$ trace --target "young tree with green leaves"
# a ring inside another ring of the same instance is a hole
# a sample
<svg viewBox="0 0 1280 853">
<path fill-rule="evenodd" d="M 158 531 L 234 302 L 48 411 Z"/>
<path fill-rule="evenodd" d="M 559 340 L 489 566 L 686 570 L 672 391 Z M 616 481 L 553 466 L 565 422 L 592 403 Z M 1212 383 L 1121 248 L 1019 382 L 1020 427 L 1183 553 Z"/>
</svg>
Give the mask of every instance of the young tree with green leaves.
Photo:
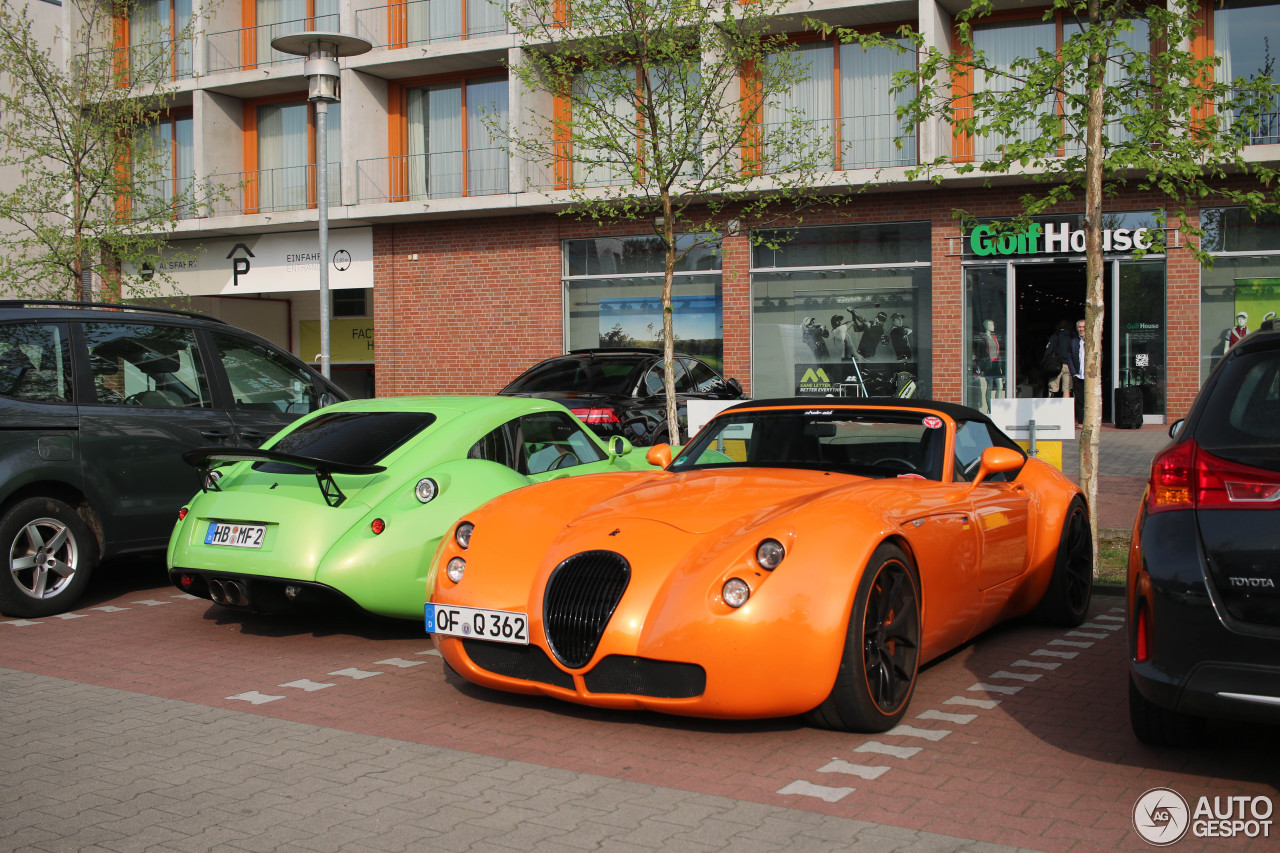
<svg viewBox="0 0 1280 853">
<path fill-rule="evenodd" d="M 1103 233 L 1108 202 L 1123 187 L 1156 193 L 1166 201 L 1161 217 L 1191 236 L 1190 247 L 1203 262 L 1211 261 L 1199 246 L 1193 207 L 1206 201 L 1246 207 L 1252 215 L 1280 209 L 1274 185 L 1276 168 L 1247 158 L 1245 148 L 1252 140 L 1275 132 L 1280 77 L 1272 64 L 1226 80 L 1219 57 L 1197 55 L 1192 46 L 1206 20 L 1195 0 L 1165 5 L 1116 0 L 1053 0 L 1044 12 L 1043 21 L 1062 20 L 1062 43 L 1010 56 L 1006 34 L 981 26 L 995 10 L 992 0 L 974 0 L 955 17 L 951 49 L 940 49 L 906 26 L 897 34 L 916 55 L 916 69 L 895 74 L 894 88 L 913 97 L 898 114 L 908 127 L 936 119 L 950 123 L 959 137 L 973 140 L 974 152 L 951 152 L 910 170 L 908 177 L 934 179 L 971 174 L 989 176 L 1026 175 L 1035 185 L 1021 196 L 1022 214 L 1006 227 L 1019 230 L 1057 204 L 1083 197 L 1087 288 L 1084 420 L 1080 444 L 1080 480 L 1089 505 L 1097 571 L 1097 484 L 1101 397 L 1101 341 L 1103 325 Z M 841 39 L 866 45 L 894 44 L 887 36 L 839 28 Z M 970 226 L 975 219 L 962 209 L 956 213 Z M 828 32 L 838 29 L 815 21 Z"/>
<path fill-rule="evenodd" d="M 195 19 L 177 34 L 164 33 L 155 43 L 131 48 L 116 47 L 116 21 L 132 17 L 139 0 L 72 3 L 70 9 L 74 32 L 59 32 L 54 45 L 34 27 L 26 2 L 1 0 L 0 15 L 0 164 L 10 177 L 0 189 L 0 226 L 7 248 L 0 256 L 0 291 L 19 298 L 93 299 L 92 277 L 116 282 L 123 263 L 142 270 L 166 245 L 180 212 L 196 208 L 195 186 L 173 180 L 171 144 L 161 135 L 159 122 L 173 100 L 175 70 L 189 50 Z M 130 283 L 135 294 L 162 295 L 169 279 L 159 270 L 150 278 Z"/>
<path fill-rule="evenodd" d="M 681 443 L 672 361 L 674 348 L 672 288 L 676 267 L 689 252 L 718 245 L 725 231 L 772 220 L 796 222 L 802 210 L 822 197 L 821 188 L 833 180 L 832 130 L 795 115 L 772 122 L 771 110 L 800 77 L 786 36 L 779 31 L 777 16 L 788 4 L 782 0 L 718 0 L 531 0 L 513 5 L 508 17 L 524 48 L 510 72 L 527 91 L 545 93 L 545 107 L 505 130 L 514 150 L 532 164 L 546 164 L 546 171 L 529 179 L 536 190 L 560 190 L 568 200 L 563 212 L 599 223 L 649 222 L 666 253 L 661 305 L 669 441 Z"/>
</svg>

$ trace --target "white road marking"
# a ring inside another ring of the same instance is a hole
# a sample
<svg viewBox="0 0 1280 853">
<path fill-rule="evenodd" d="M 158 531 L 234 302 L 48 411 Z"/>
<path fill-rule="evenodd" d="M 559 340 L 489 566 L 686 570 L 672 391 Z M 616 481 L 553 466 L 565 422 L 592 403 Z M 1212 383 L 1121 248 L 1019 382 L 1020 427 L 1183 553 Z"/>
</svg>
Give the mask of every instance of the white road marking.
<svg viewBox="0 0 1280 853">
<path fill-rule="evenodd" d="M 962 696 L 955 696 L 943 701 L 943 704 L 952 705 L 961 705 L 981 708 L 990 710 L 995 708 L 1000 704 L 1000 700 L 986 699 L 978 699 Z"/>
<path fill-rule="evenodd" d="M 856 747 L 853 751 L 888 755 L 904 759 L 910 758 L 922 751 L 921 747 L 902 747 L 884 744 L 877 741 L 868 741 Z"/>
<path fill-rule="evenodd" d="M 870 780 L 876 779 L 892 768 L 885 766 L 873 766 L 853 764 L 833 757 L 830 762 L 822 767 L 818 768 L 818 772 L 831 773 L 839 773 L 856 776 L 863 779 Z"/>
<path fill-rule="evenodd" d="M 1054 670 L 1061 666 L 1061 663 L 1053 662 L 1038 662 L 1023 660 L 1020 659 L 1009 665 L 1014 666 L 1028 667 L 1049 670 Z"/>
<path fill-rule="evenodd" d="M 421 655 L 429 655 L 440 656 L 438 649 L 433 648 L 425 650 L 421 651 L 415 653 Z"/>
<path fill-rule="evenodd" d="M 829 803 L 837 802 L 856 789 L 849 787 L 828 787 L 797 780 L 778 790 L 777 794 L 809 796 L 821 799 Z"/>
<path fill-rule="evenodd" d="M 327 675 L 343 676 L 358 680 L 384 674 L 386 673 L 375 671 L 365 671 L 354 667 L 351 667 L 336 671 L 330 672 Z"/>
<path fill-rule="evenodd" d="M 187 593 L 179 593 L 171 595 L 172 598 L 174 598 L 189 600 L 202 600 L 198 597 Z"/>
<path fill-rule="evenodd" d="M 1059 645 L 1080 648 L 1090 648 L 1094 643 L 1091 641 L 1075 641 L 1059 639 L 1049 640 L 1048 645 Z"/>
<path fill-rule="evenodd" d="M 153 606 L 167 605 L 172 602 L 149 599 L 147 600 L 138 600 L 131 603 L 135 604 Z"/>
<path fill-rule="evenodd" d="M 884 733 L 887 735 L 895 735 L 921 738 L 932 741 L 938 741 L 944 738 L 951 733 L 949 730 L 931 729 L 924 729 L 906 725 L 898 725 Z"/>
<path fill-rule="evenodd" d="M 1100 620 L 1115 621 L 1123 622 L 1124 618 L 1105 614 L 1101 614 L 1093 617 Z M 1112 607 L 1110 612 L 1124 612 L 1124 608 L 1120 607 Z"/>
<path fill-rule="evenodd" d="M 1124 625 L 1112 624 L 1099 624 L 1090 622 L 1078 626 L 1079 628 L 1096 629 L 1104 629 L 1110 631 L 1115 631 L 1121 629 Z"/>
<path fill-rule="evenodd" d="M 84 618 L 84 614 L 76 613 L 64 613 L 62 614 L 56 614 L 52 617 L 55 618 L 65 620 Z"/>
<path fill-rule="evenodd" d="M 1061 658 L 1070 660 L 1078 656 L 1079 652 L 1071 652 L 1048 650 L 1034 650 L 1029 654 L 1032 656 L 1043 656 Z"/>
<path fill-rule="evenodd" d="M 13 620 L 8 620 L 3 623 L 17 627 L 24 627 L 34 625 L 39 625 L 44 624 L 40 621 L 23 619 L 17 619 Z"/>
<path fill-rule="evenodd" d="M 1012 679 L 1029 682 L 1033 682 L 1038 680 L 1044 676 L 1041 674 L 1017 673 L 1001 670 L 991 674 L 988 678 L 1001 678 Z"/>
<path fill-rule="evenodd" d="M 308 692 L 312 692 L 335 686 L 333 683 L 329 683 L 315 682 L 305 678 L 290 682 L 279 684 L 278 687 L 284 687 L 300 689 Z"/>
<path fill-rule="evenodd" d="M 976 719 L 978 715 L 972 714 L 953 714 L 930 709 L 916 715 L 916 719 L 936 720 L 964 725 L 969 723 Z"/>
<path fill-rule="evenodd" d="M 121 612 L 128 610 L 130 608 L 111 605 L 106 605 L 91 608 L 90 609 L 108 613 Z"/>
<path fill-rule="evenodd" d="M 1025 688 L 1018 686 L 989 685 L 985 683 L 978 683 L 966 688 L 971 691 L 983 691 L 991 693 L 1010 695 L 1016 694 Z"/>
<path fill-rule="evenodd" d="M 1073 630 L 1068 632 L 1063 636 L 1074 637 L 1085 637 L 1093 639 L 1103 639 L 1108 638 L 1111 634 L 1087 632 Z"/>
<path fill-rule="evenodd" d="M 280 696 L 264 694 L 257 691 L 249 691 L 244 693 L 234 695 L 225 698 L 229 700 L 245 701 L 255 705 L 265 704 L 274 701 L 285 698 L 284 696 Z"/>
<path fill-rule="evenodd" d="M 388 665 L 403 668 L 408 668 L 424 664 L 424 661 L 412 661 L 397 657 L 376 661 L 373 663 L 376 665 Z"/>
</svg>

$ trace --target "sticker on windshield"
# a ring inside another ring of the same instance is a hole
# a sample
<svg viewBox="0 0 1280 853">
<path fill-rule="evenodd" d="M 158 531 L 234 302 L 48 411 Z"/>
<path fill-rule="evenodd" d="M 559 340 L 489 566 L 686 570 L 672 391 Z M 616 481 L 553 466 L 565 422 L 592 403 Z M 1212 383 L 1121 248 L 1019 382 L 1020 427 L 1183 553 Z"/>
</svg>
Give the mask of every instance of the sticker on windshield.
<svg viewBox="0 0 1280 853">
<path fill-rule="evenodd" d="M 939 417 L 930 415 L 925 417 L 922 422 L 924 427 L 931 429 L 937 429 L 943 427 L 943 421 Z"/>
</svg>

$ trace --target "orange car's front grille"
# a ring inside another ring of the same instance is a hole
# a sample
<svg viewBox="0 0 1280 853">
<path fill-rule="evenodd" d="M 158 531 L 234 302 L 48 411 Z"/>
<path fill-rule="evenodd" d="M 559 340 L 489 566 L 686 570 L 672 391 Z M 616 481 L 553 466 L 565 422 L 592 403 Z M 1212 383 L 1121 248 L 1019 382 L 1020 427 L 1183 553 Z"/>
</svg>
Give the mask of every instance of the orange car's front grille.
<svg viewBox="0 0 1280 853">
<path fill-rule="evenodd" d="M 551 651 L 567 667 L 576 669 L 585 666 L 594 654 L 602 635 L 630 580 L 630 566 L 623 556 L 611 551 L 598 550 L 579 553 L 565 560 L 552 573 L 546 588 L 543 616 L 545 634 Z"/>
</svg>

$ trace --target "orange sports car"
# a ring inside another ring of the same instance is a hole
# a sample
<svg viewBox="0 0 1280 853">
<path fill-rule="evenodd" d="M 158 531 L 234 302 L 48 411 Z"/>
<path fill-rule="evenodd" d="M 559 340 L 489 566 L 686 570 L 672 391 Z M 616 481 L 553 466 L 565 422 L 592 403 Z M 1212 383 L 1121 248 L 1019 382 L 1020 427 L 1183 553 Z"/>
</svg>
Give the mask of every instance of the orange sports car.
<svg viewBox="0 0 1280 853">
<path fill-rule="evenodd" d="M 920 667 L 1005 619 L 1031 613 L 1052 624 L 1077 625 L 1085 619 L 1092 591 L 1092 537 L 1081 491 L 1051 465 L 1028 457 L 981 413 L 963 406 L 918 400 L 801 398 L 745 402 L 719 413 L 672 461 L 669 445 L 651 447 L 648 458 L 664 470 L 576 477 L 539 484 L 497 498 L 461 519 L 434 555 L 427 586 L 426 625 L 449 667 L 478 685 L 594 706 L 716 718 L 760 718 L 804 714 L 812 725 L 857 731 L 884 731 L 899 722 L 908 707 Z"/>
</svg>

